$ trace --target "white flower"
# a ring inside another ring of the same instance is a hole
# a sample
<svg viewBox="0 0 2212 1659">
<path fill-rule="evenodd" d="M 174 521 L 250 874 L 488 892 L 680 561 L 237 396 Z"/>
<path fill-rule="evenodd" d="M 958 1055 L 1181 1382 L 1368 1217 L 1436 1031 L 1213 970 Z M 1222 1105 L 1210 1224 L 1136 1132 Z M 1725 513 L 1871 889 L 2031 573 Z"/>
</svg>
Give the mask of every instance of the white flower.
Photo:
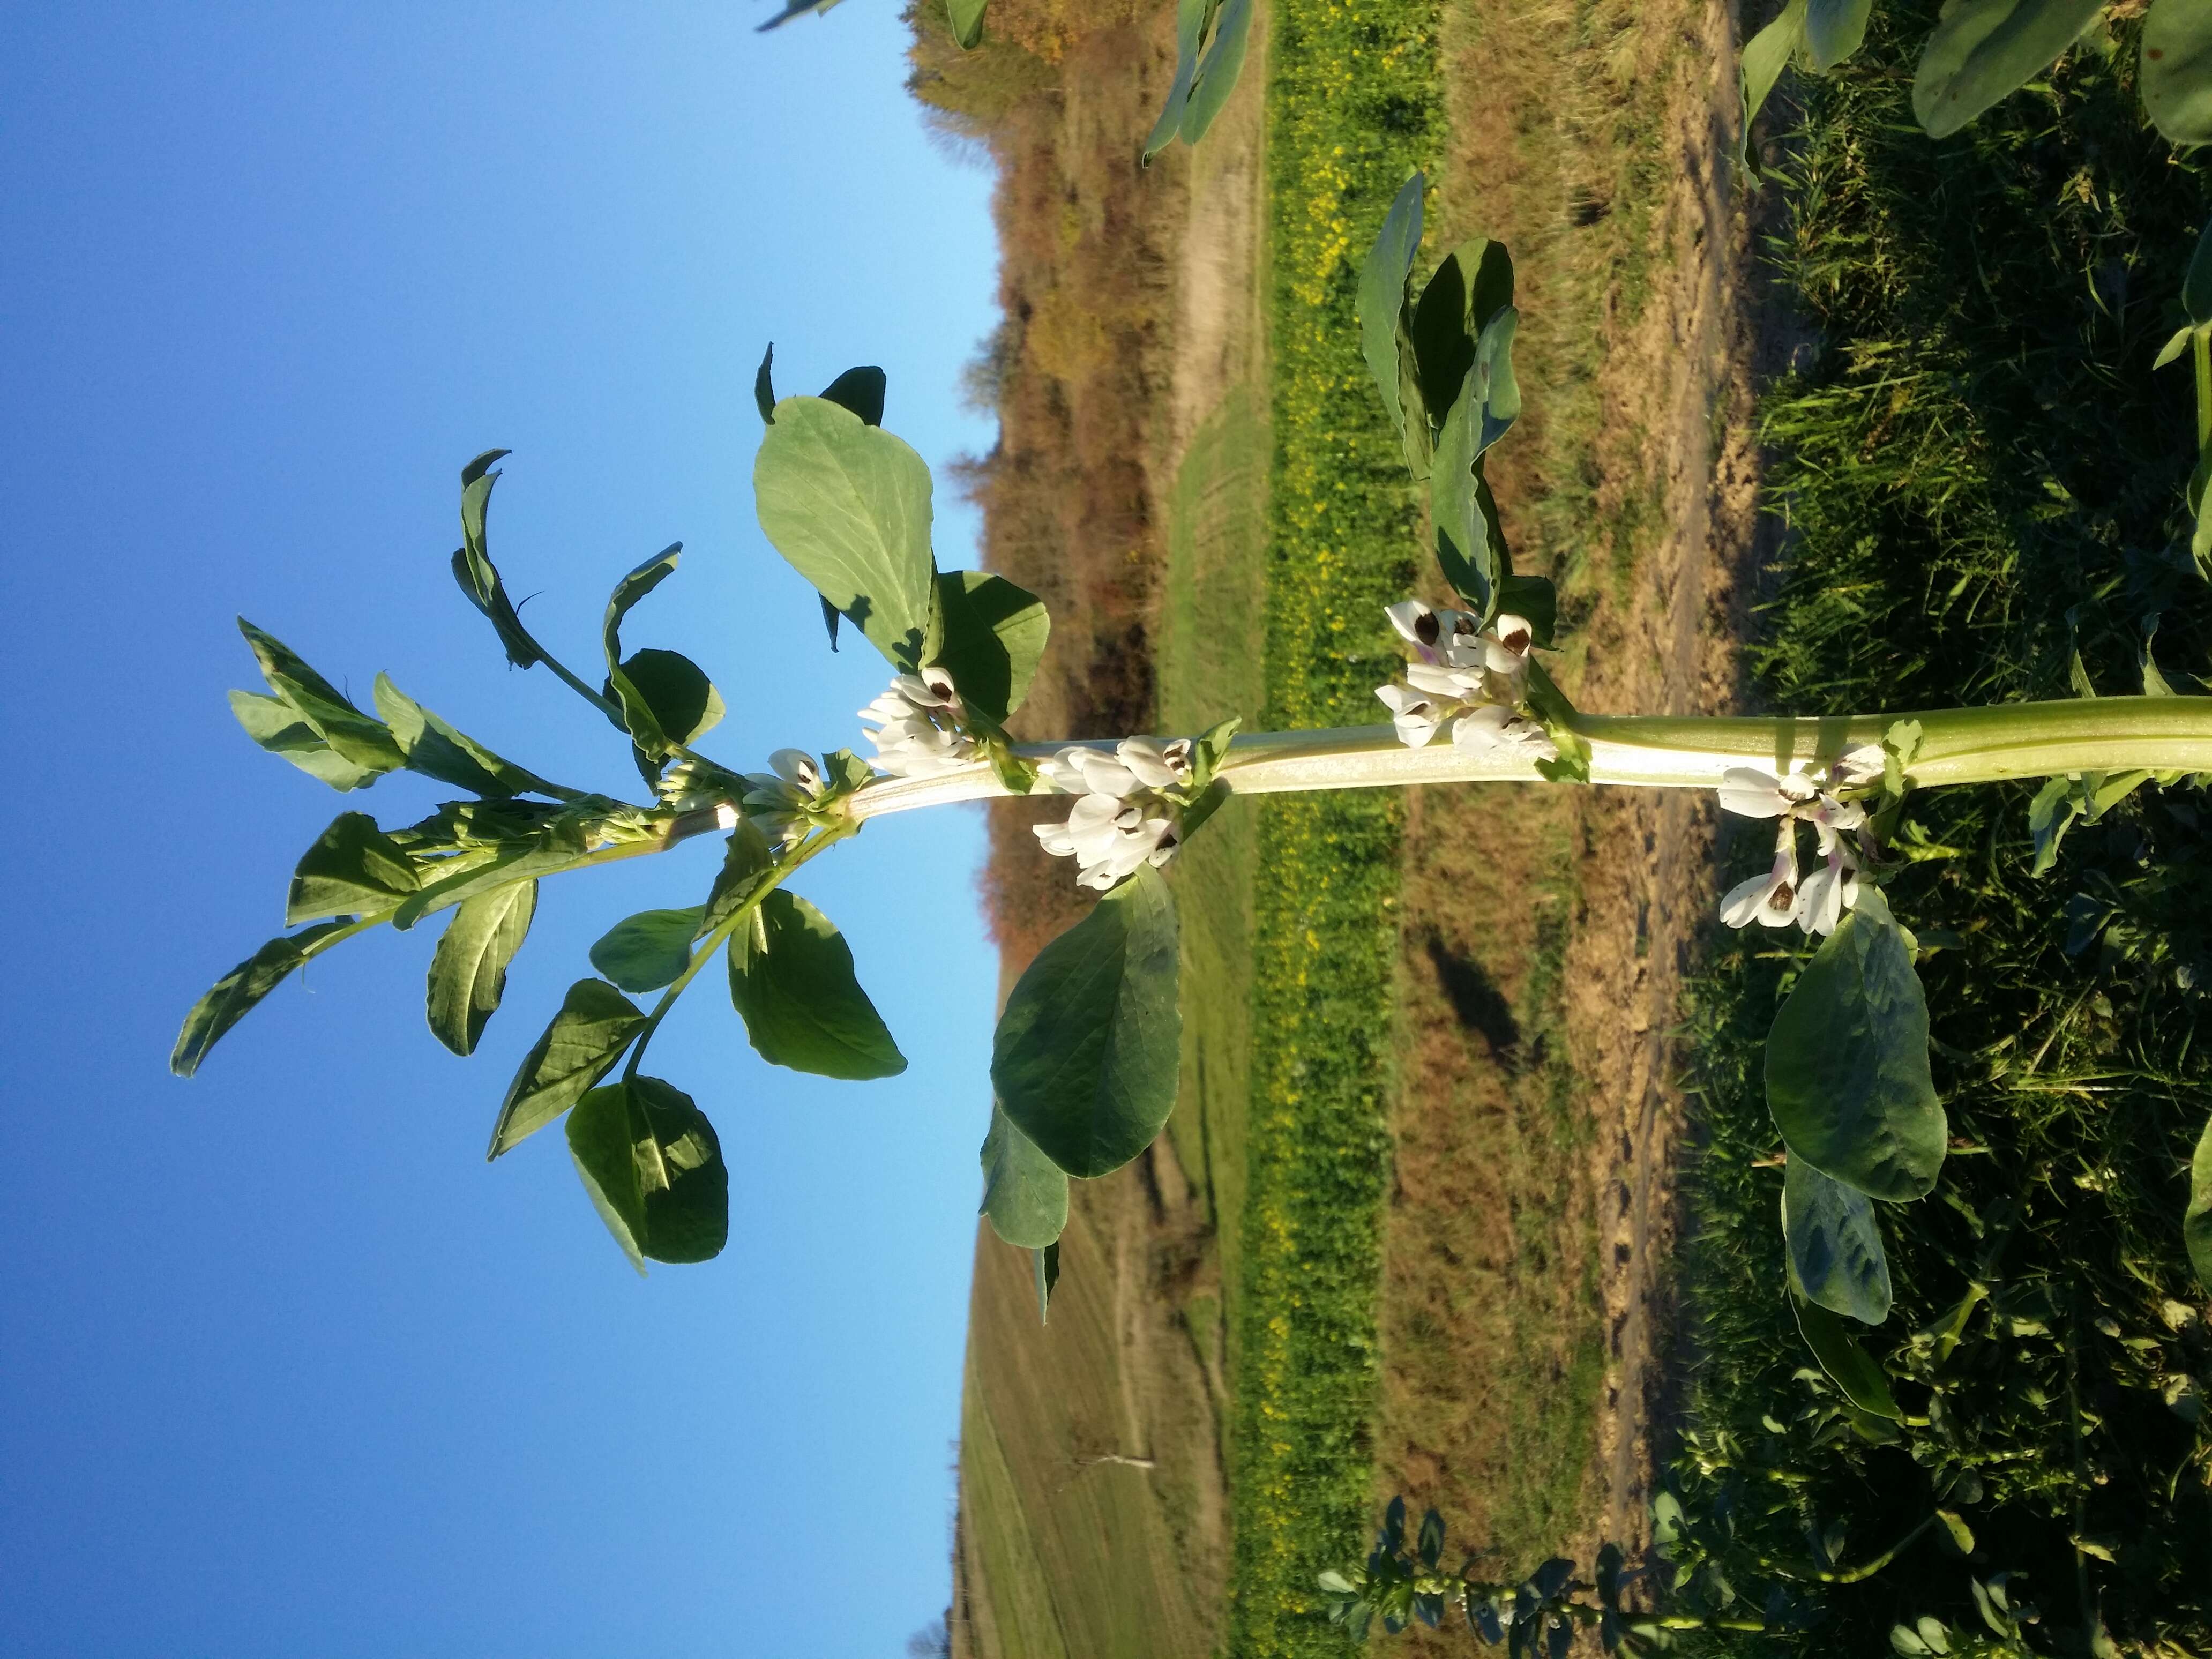
<svg viewBox="0 0 2212 1659">
<path fill-rule="evenodd" d="M 785 748 L 774 751 L 769 758 L 773 772 L 744 774 L 744 781 L 750 786 L 742 800 L 747 812 L 765 832 L 793 843 L 805 836 L 804 811 L 825 793 L 827 783 L 814 757 L 797 749 Z"/>
<path fill-rule="evenodd" d="M 1796 918 L 1797 878 L 1794 825 L 1786 818 L 1782 825 L 1774 860 L 1769 872 L 1738 884 L 1723 896 L 1720 910 L 1721 919 L 1729 927 L 1742 928 L 1755 920 L 1771 929 L 1789 926 Z"/>
<path fill-rule="evenodd" d="M 1809 934 L 1820 935 L 1833 933 L 1844 912 L 1854 907 L 1859 889 L 1856 863 L 1839 842 L 1827 848 L 1825 864 L 1805 877 L 1799 889 L 1792 918 Z"/>
<path fill-rule="evenodd" d="M 1174 787 L 1188 781 L 1192 775 L 1190 740 L 1179 738 L 1164 744 L 1148 737 L 1130 737 L 1116 746 L 1116 759 L 1146 788 L 1161 789 Z"/>
<path fill-rule="evenodd" d="M 1722 810 L 1746 817 L 1769 817 L 1789 816 L 1817 798 L 1820 792 L 1811 779 L 1796 770 L 1780 778 L 1755 768 L 1738 767 L 1726 769 L 1717 792 Z"/>
<path fill-rule="evenodd" d="M 746 780 L 738 778 L 710 763 L 685 760 L 671 766 L 654 786 L 655 793 L 664 806 L 681 813 L 724 805 L 742 795 Z"/>
<path fill-rule="evenodd" d="M 863 731 L 878 751 L 874 763 L 878 769 L 897 777 L 935 776 L 973 761 L 977 745 L 962 725 L 963 708 L 951 678 L 942 668 L 931 666 L 916 674 L 896 675 L 887 690 L 859 714 L 862 720 L 878 724 Z"/>
<path fill-rule="evenodd" d="M 1477 752 L 1503 750 L 1514 751 L 1529 759 L 1557 760 L 1559 751 L 1541 725 L 1503 704 L 1488 704 L 1463 714 L 1453 723 L 1452 739 L 1455 747 Z"/>
<path fill-rule="evenodd" d="M 1885 775 L 1886 761 L 1885 752 L 1880 744 L 1864 744 L 1845 750 L 1832 764 L 1830 769 L 1831 787 L 1837 788 L 1856 788 L 1881 781 Z"/>
<path fill-rule="evenodd" d="M 1415 690 L 1452 702 L 1480 697 L 1484 693 L 1484 677 L 1480 669 L 1454 669 L 1415 662 L 1406 668 L 1407 681 Z"/>
<path fill-rule="evenodd" d="M 1400 635 L 1416 649 L 1420 662 L 1455 667 L 1479 667 L 1483 657 L 1480 621 L 1471 613 L 1448 608 L 1433 608 L 1417 599 L 1407 599 L 1385 607 L 1385 613 Z"/>
<path fill-rule="evenodd" d="M 1434 699 L 1394 683 L 1377 688 L 1376 694 L 1391 711 L 1397 736 L 1408 747 L 1424 747 L 1434 736 L 1443 714 Z"/>
<path fill-rule="evenodd" d="M 1077 796 L 1066 822 L 1033 826 L 1041 845 L 1048 854 L 1077 859 L 1079 885 L 1106 890 L 1146 864 L 1159 868 L 1170 860 L 1179 843 L 1176 807 L 1159 793 L 1191 781 L 1191 743 L 1136 737 L 1123 740 L 1112 755 L 1082 746 L 1068 746 L 1040 764 L 1040 775 L 1060 792 Z"/>
</svg>

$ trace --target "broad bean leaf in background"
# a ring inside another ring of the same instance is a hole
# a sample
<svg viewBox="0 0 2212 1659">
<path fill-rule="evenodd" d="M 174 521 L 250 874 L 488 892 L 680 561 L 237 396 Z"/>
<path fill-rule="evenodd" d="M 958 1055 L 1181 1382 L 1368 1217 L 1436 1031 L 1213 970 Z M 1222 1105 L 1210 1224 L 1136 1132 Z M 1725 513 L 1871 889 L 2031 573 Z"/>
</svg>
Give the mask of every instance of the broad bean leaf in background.
<svg viewBox="0 0 2212 1659">
<path fill-rule="evenodd" d="M 1362 266 L 1357 297 L 1363 356 L 1379 389 L 1385 410 L 1394 426 L 1403 431 L 1410 425 L 1401 381 L 1400 341 L 1408 283 L 1422 238 L 1424 175 L 1416 172 L 1401 186 Z M 1422 415 L 1422 455 L 1426 456 L 1425 415 Z M 1425 466 L 1414 468 L 1417 479 L 1426 476 Z"/>
<path fill-rule="evenodd" d="M 1808 0 L 1804 9 L 1803 44 L 1813 70 L 1826 75 L 1855 53 L 1863 44 L 1874 0 Z"/>
<path fill-rule="evenodd" d="M 642 1272 L 645 1259 L 682 1264 L 707 1261 L 720 1254 L 727 1241 L 729 1176 L 714 1130 L 691 1097 L 658 1078 L 635 1077 L 588 1091 L 576 1104 L 566 1126 L 569 1149 L 580 1177 L 602 1219 L 634 1266 Z"/>
<path fill-rule="evenodd" d="M 887 394 L 887 375 L 879 366 L 858 366 L 842 373 L 820 394 L 822 398 L 850 411 L 869 427 L 881 427 Z"/>
<path fill-rule="evenodd" d="M 2175 143 L 2191 145 L 2212 142 L 2212 6 L 2204 0 L 2156 0 L 2145 21 L 2142 35 L 2139 84 L 2145 107 L 2160 133 Z M 2191 300 L 2192 317 L 2197 306 Z"/>
<path fill-rule="evenodd" d="M 1753 147 L 1753 123 L 1792 58 L 1805 44 L 1808 0 L 1790 0 L 1781 13 L 1744 45 L 1740 56 L 1739 73 L 1741 112 L 1739 136 L 1739 162 L 1746 178 L 1754 179 L 1760 176 Z"/>
<path fill-rule="evenodd" d="M 1086 917 L 1047 945 L 1018 981 L 1000 1018 L 994 1038 L 992 1079 L 1006 1115 L 1065 1172 L 1085 1179 L 1103 1175 L 1135 1158 L 1160 1131 L 1175 1103 L 1179 1059 L 1177 928 L 1172 896 L 1158 872 L 1146 866 L 1100 899 Z"/>
<path fill-rule="evenodd" d="M 632 731 L 639 770 L 649 783 L 658 778 L 661 760 L 671 745 L 688 745 L 719 723 L 726 713 L 725 702 L 704 671 L 682 653 L 647 647 L 631 653 L 607 679 L 605 695 L 624 710 L 624 728 Z M 635 737 L 639 724 L 662 740 L 659 757 Z"/>
<path fill-rule="evenodd" d="M 1479 341 L 1486 325 L 1514 300 L 1514 268 L 1504 244 L 1476 237 L 1449 254 L 1431 276 L 1413 309 L 1407 326 L 1421 397 L 1428 410 L 1449 410 L 1462 391 L 1468 371 L 1474 364 Z"/>
<path fill-rule="evenodd" d="M 1933 1188 L 1945 1154 L 1948 1126 L 1929 1073 L 1928 1012 L 1909 934 L 1895 922 L 1879 888 L 1863 884 L 1856 904 L 1805 967 L 1771 1027 L 1765 1052 L 1767 1103 L 1794 1160 L 1801 1158 L 1825 1174 L 1873 1198 L 1898 1202 L 1921 1197 Z"/>
<path fill-rule="evenodd" d="M 483 1029 L 503 996 L 507 968 L 526 938 L 536 908 L 536 881 L 523 879 L 485 892 L 459 906 L 436 947 L 427 979 L 427 1021 L 439 1041 L 459 1056 L 472 1054 Z"/>
<path fill-rule="evenodd" d="M 1041 1249 L 1056 1242 L 1064 1230 L 1068 1214 L 1068 1177 L 1009 1120 L 994 1100 L 990 1127 L 979 1152 L 985 1186 L 980 1210 L 1004 1243 L 1020 1248 Z"/>
<path fill-rule="evenodd" d="M 1950 136 L 2047 69 L 2103 11 L 2107 0 L 1949 0 L 1922 52 L 1912 94 L 1914 112 L 1924 131 L 1936 138 Z"/>
<path fill-rule="evenodd" d="M 573 983 L 558 1013 L 522 1061 L 501 1104 L 487 1156 L 494 1159 L 569 1109 L 611 1069 L 645 1023 L 645 1015 L 613 986 L 595 978 Z"/>
<path fill-rule="evenodd" d="M 380 672 L 374 684 L 374 702 L 410 769 L 489 799 L 532 793 L 557 797 L 566 793 L 502 757 L 453 727 L 400 691 L 387 676 Z"/>
<path fill-rule="evenodd" d="M 2192 1162 L 2191 1200 L 2185 1217 L 2184 1233 L 2190 1255 L 2199 1279 L 2208 1293 L 2212 1293 L 2212 1121 L 2209 1121 L 2196 1148 Z"/>
<path fill-rule="evenodd" d="M 1556 629 L 1557 595 L 1553 583 L 1547 578 L 1511 574 L 1502 576 L 1498 586 L 1498 608 L 1500 613 L 1518 615 L 1529 623 L 1534 643 L 1541 647 L 1553 645 Z"/>
<path fill-rule="evenodd" d="M 1431 515 L 1437 539 L 1437 557 L 1448 581 L 1479 617 L 1489 617 L 1496 593 L 1498 572 L 1494 552 L 1492 520 L 1474 470 L 1480 453 L 1478 439 L 1484 419 L 1477 368 L 1471 364 L 1437 443 L 1430 477 Z"/>
<path fill-rule="evenodd" d="M 404 757 L 385 723 L 362 712 L 282 642 L 240 617 L 237 624 L 252 650 L 271 692 L 343 758 L 374 775 L 394 770 L 404 763 Z"/>
<path fill-rule="evenodd" d="M 1180 135 L 1187 144 L 1200 143 L 1236 87 L 1247 55 L 1254 0 L 1222 0 L 1213 13 L 1212 38 L 1198 65 L 1179 124 Z"/>
<path fill-rule="evenodd" d="M 312 957 L 325 941 L 348 927 L 349 921 L 327 921 L 270 940 L 221 978 L 187 1013 L 169 1060 L 172 1072 L 180 1077 L 191 1077 L 215 1044 L 282 981 Z"/>
<path fill-rule="evenodd" d="M 1197 73 L 1206 26 L 1218 4 L 1218 0 L 1179 0 L 1177 13 L 1177 56 L 1176 70 L 1164 106 L 1140 153 L 1140 164 L 1148 167 L 1173 141 L 1180 130 Z"/>
<path fill-rule="evenodd" d="M 750 900 L 756 891 L 775 874 L 775 856 L 764 834 L 750 819 L 741 819 L 728 838 L 724 863 L 713 884 L 695 937 L 702 938 L 720 926 L 738 907 Z"/>
<path fill-rule="evenodd" d="M 1902 1416 L 1881 1367 L 1867 1353 L 1836 1313 L 1792 1293 L 1790 1299 L 1802 1334 L 1823 1370 L 1856 1407 L 1870 1414 L 1895 1420 Z"/>
<path fill-rule="evenodd" d="M 362 766 L 337 753 L 293 707 L 280 697 L 234 690 L 228 695 L 233 713 L 245 732 L 258 746 L 285 759 L 310 775 L 343 793 L 368 785 L 383 775 L 384 769 Z"/>
<path fill-rule="evenodd" d="M 1049 615 L 1038 598 L 1001 576 L 977 571 L 957 571 L 937 577 L 936 662 L 951 674 L 964 705 L 1002 725 L 1024 702 L 1049 637 Z"/>
<path fill-rule="evenodd" d="M 951 33 L 957 45 L 964 51 L 975 50 L 981 42 L 988 0 L 947 0 L 947 14 Z"/>
<path fill-rule="evenodd" d="M 633 915 L 617 924 L 592 945 L 588 959 L 599 974 L 625 992 L 643 993 L 660 989 L 675 981 L 690 963 L 692 946 L 706 908 L 697 908 L 651 909 Z"/>
<path fill-rule="evenodd" d="M 512 452 L 495 448 L 479 454 L 462 470 L 461 513 L 465 544 L 452 556 L 453 572 L 465 595 L 493 624 L 512 665 L 526 670 L 543 659 L 533 641 L 523 627 L 497 570 L 489 557 L 485 520 L 490 493 L 499 475 L 492 465 Z"/>
<path fill-rule="evenodd" d="M 287 895 L 286 920 L 288 925 L 342 915 L 371 914 L 391 910 L 416 892 L 419 881 L 408 857 L 366 813 L 346 812 L 335 818 L 297 863 Z"/>
<path fill-rule="evenodd" d="M 754 481 L 759 523 L 776 550 L 898 668 L 910 671 L 919 664 L 930 619 L 934 571 L 930 545 L 931 482 L 927 465 L 907 444 L 831 401 L 792 397 L 777 404 L 756 459 Z"/>
<path fill-rule="evenodd" d="M 1036 1291 L 1037 1297 L 1041 1325 L 1048 1322 L 1050 1300 L 1060 1277 L 1060 1247 L 1057 1241 L 1032 1251 Z"/>
<path fill-rule="evenodd" d="M 779 890 L 766 893 L 750 916 L 730 937 L 728 960 L 732 998 L 757 1051 L 769 1062 L 834 1079 L 864 1080 L 897 1075 L 908 1064 L 854 974 L 853 955 L 840 933 L 817 908 L 795 896 Z"/>
<path fill-rule="evenodd" d="M 1485 325 L 1476 344 L 1475 357 L 1468 384 L 1480 418 L 1477 449 L 1478 457 L 1502 438 L 1517 418 L 1522 403 L 1511 358 L 1511 347 L 1517 330 L 1518 311 L 1509 304 L 1499 308 Z"/>
<path fill-rule="evenodd" d="M 1792 1288 L 1810 1301 L 1873 1326 L 1883 1322 L 1892 1304 L 1892 1285 L 1873 1203 L 1863 1194 L 1819 1172 L 1802 1158 L 1790 1158 L 1787 1163 L 1782 1212 Z"/>
</svg>

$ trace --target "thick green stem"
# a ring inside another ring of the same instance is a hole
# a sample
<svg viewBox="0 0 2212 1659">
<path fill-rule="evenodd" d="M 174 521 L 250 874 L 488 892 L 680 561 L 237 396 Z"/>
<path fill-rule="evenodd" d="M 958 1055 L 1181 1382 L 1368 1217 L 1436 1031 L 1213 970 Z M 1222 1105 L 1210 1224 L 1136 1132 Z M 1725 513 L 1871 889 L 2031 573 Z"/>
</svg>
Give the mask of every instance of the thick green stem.
<svg viewBox="0 0 2212 1659">
<path fill-rule="evenodd" d="M 1814 717 L 1578 716 L 1573 726 L 1590 744 L 1593 784 L 1714 789 L 1730 768 L 1813 770 L 1852 746 L 1878 743 L 1898 721 L 1918 721 L 1923 737 L 1908 773 L 1914 787 L 1931 787 L 2137 769 L 2186 773 L 2212 771 L 2212 697 L 2108 697 L 1881 714 Z M 1389 725 L 1239 736 L 1231 745 L 1219 774 L 1234 793 L 1243 794 L 1474 781 L 1540 781 L 1534 760 L 1510 748 L 1462 750 L 1443 738 L 1420 748 L 1406 748 Z M 985 763 L 978 763 L 933 778 L 879 780 L 850 798 L 854 818 L 1012 793 Z M 1026 744 L 1018 750 L 1026 758 L 1043 758 L 1067 744 Z M 1110 750 L 1110 742 L 1092 741 L 1079 746 Z"/>
<path fill-rule="evenodd" d="M 2196 397 L 2197 446 L 2201 453 L 2212 441 L 2212 339 L 2201 331 L 2192 335 L 2191 343 Z"/>
</svg>

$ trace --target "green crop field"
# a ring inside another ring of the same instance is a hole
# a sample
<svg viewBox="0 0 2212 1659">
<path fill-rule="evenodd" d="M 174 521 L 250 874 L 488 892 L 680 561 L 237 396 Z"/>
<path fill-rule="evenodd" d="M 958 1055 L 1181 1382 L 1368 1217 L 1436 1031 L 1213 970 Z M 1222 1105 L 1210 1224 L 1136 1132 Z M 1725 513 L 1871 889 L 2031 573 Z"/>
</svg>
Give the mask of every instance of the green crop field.
<svg viewBox="0 0 2212 1659">
<path fill-rule="evenodd" d="M 1821 1621 L 1804 1636 L 1749 1639 L 1756 1651 L 1880 1652 L 1893 1625 L 1932 1615 L 1962 1636 L 1982 1632 L 1968 1581 L 2015 1571 L 2053 1651 L 2203 1652 L 2212 1638 L 2212 1431 L 2195 1389 L 2212 1358 L 2179 1231 L 2189 1151 L 2212 1101 L 2203 996 L 2212 969 L 2212 871 L 2197 792 L 2142 789 L 2097 825 L 2075 828 L 2048 875 L 2033 875 L 2027 785 L 1913 798 L 1893 902 L 1918 933 L 1954 1151 L 1934 1196 L 1884 1213 L 1898 1308 L 1867 1343 L 1897 1374 L 1902 1425 L 1844 1413 L 1790 1329 L 1779 1270 L 1778 1137 L 1760 1097 L 1759 1044 L 1800 952 L 1770 938 L 1723 938 L 1702 982 L 1691 1048 L 1711 1140 L 1696 1189 L 1694 1420 L 1676 1472 L 1692 1510 L 1727 1499 L 1738 1534 L 1727 1570 L 1748 1597 L 1786 1571 Z M 2206 668 L 2206 584 L 2171 543 L 2193 448 L 2186 370 L 2151 371 L 2208 199 L 2202 164 L 2149 133 L 2127 77 L 2134 56 L 2081 45 L 2049 76 L 1943 144 L 1927 140 L 1905 113 L 1911 52 L 1936 15 L 1926 3 L 1881 8 L 1867 53 L 1832 82 L 1809 82 L 1773 258 L 1814 333 L 1795 374 L 1769 392 L 1764 423 L 1792 538 L 1753 649 L 1759 691 L 1776 709 L 1883 708 L 2143 691 L 2150 631 L 2166 668 Z M 1910 1537 L 1941 1504 L 1961 1525 L 1926 1530 L 1887 1569 L 1850 1586 L 1809 1584 L 1808 1535 L 1840 1523 L 1846 1565 Z M 1738 862 L 1764 862 L 1749 834 Z"/>
</svg>

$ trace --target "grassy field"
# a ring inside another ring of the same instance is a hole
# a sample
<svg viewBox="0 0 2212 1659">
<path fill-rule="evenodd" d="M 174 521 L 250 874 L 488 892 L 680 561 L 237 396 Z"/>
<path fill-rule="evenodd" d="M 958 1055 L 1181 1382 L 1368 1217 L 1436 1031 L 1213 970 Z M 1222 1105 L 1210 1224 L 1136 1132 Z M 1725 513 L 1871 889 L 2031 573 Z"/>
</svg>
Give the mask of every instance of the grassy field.
<svg viewBox="0 0 2212 1659">
<path fill-rule="evenodd" d="M 1807 1529 L 1847 1524 L 1846 1558 L 1864 1560 L 1946 1504 L 1972 1531 L 1970 1560 L 1929 1533 L 1881 1573 L 1847 1588 L 1796 1585 L 1820 1620 L 1810 1634 L 1748 1641 L 1752 1650 L 1881 1651 L 1892 1625 L 1932 1614 L 1960 1633 L 1979 1631 L 1968 1581 L 2010 1571 L 2042 1612 L 2038 1650 L 2179 1654 L 2212 1647 L 2212 1428 L 2188 1394 L 2212 1383 L 2204 1293 L 2189 1273 L 2179 1232 L 2187 1155 L 2212 1100 L 2203 995 L 2212 963 L 2212 866 L 2197 792 L 2142 790 L 2098 826 L 2075 829 L 2050 875 L 2032 876 L 2025 786 L 1912 799 L 1913 860 L 1890 890 L 1896 912 L 1918 932 L 1954 1152 L 1933 1198 L 1884 1213 L 1899 1304 L 1869 1346 L 1899 1374 L 1903 1429 L 1849 1421 L 1804 1360 L 1780 1288 L 1776 1135 L 1759 1097 L 1758 1045 L 1796 958 L 1767 939 L 1723 939 L 1702 983 L 1692 1045 L 1710 1139 L 1697 1190 L 1695 1423 L 1676 1469 L 1692 1508 L 1729 1500 L 1738 1534 L 1729 1571 L 1753 1598 L 1781 1571 L 1807 1573 Z M 2207 662 L 2206 586 L 2169 542 L 2192 456 L 2185 371 L 2151 372 L 2208 199 L 2203 167 L 2148 132 L 2129 82 L 2131 36 L 2108 58 L 2093 37 L 2043 82 L 1941 146 L 1912 129 L 1906 71 L 1933 5 L 1881 8 L 1865 57 L 1836 80 L 1808 88 L 1786 224 L 1772 252 L 1815 335 L 1802 372 L 1771 391 L 1765 416 L 1792 537 L 1755 649 L 1759 689 L 1773 708 L 1799 712 L 2138 692 L 2150 628 L 2160 662 L 2201 672 Z M 1918 1328 L 1963 1304 L 1965 1339 L 1947 1359 Z"/>
</svg>

